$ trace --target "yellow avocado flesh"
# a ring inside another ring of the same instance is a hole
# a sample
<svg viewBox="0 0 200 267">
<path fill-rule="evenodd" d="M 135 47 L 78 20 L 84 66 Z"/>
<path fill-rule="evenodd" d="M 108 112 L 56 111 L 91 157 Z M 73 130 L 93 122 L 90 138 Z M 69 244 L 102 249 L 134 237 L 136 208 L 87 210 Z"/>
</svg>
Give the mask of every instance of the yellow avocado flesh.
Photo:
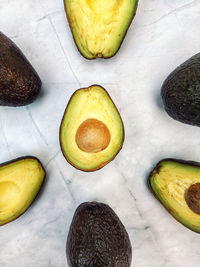
<svg viewBox="0 0 200 267">
<path fill-rule="evenodd" d="M 20 159 L 9 163 L 5 163 L 5 165 L 0 166 L 0 225 L 5 224 L 15 219 L 21 215 L 30 205 L 36 196 L 41 186 L 45 176 L 45 172 L 43 168 L 36 158 L 26 158 Z"/>
<path fill-rule="evenodd" d="M 98 86 L 92 86 L 90 87 L 77 90 L 71 98 L 66 109 L 62 122 L 60 129 L 60 141 L 62 150 L 67 160 L 74 166 L 80 169 L 88 171 L 96 169 L 104 165 L 111 160 L 112 160 L 121 148 L 123 142 L 124 134 L 124 130 L 122 121 L 120 116 L 114 104 L 111 99 L 107 93 L 102 87 Z M 89 119 L 94 119 L 99 121 L 106 125 L 108 129 L 110 134 L 110 138 L 108 146 L 104 150 L 94 153 L 89 153 L 84 151 L 79 148 L 76 142 L 76 134 L 79 127 L 82 123 Z"/>
<path fill-rule="evenodd" d="M 121 43 L 131 21 L 135 13 L 137 5 L 137 0 L 65 0 L 66 11 L 72 32 L 76 43 L 79 50 L 85 57 L 89 59 L 99 57 L 103 57 L 105 58 L 110 57 L 116 53 Z"/>
<path fill-rule="evenodd" d="M 189 187 L 193 184 L 200 183 L 200 167 L 194 165 L 186 162 L 181 162 L 174 160 L 162 160 L 156 167 L 152 173 L 150 177 L 150 185 L 152 189 L 157 197 L 161 202 L 176 219 L 187 227 L 196 232 L 200 232 L 200 216 L 192 211 L 188 206 L 185 200 L 185 194 Z"/>
</svg>

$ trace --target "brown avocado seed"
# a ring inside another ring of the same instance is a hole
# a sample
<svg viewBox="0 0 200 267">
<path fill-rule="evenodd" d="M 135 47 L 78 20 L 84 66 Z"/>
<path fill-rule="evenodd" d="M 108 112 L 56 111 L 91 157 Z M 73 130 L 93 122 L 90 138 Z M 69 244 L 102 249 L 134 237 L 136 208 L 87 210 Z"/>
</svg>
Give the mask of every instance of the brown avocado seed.
<svg viewBox="0 0 200 267">
<path fill-rule="evenodd" d="M 200 214 L 200 183 L 196 183 L 196 184 L 191 185 L 186 192 L 185 197 L 186 202 L 189 208 L 194 212 L 198 214 Z"/>
<path fill-rule="evenodd" d="M 76 136 L 76 141 L 77 145 L 82 151 L 90 153 L 95 153 L 103 150 L 107 148 L 110 142 L 110 134 L 109 130 L 106 125 L 102 122 L 96 119 L 87 119 L 80 125 L 77 131 Z"/>
</svg>

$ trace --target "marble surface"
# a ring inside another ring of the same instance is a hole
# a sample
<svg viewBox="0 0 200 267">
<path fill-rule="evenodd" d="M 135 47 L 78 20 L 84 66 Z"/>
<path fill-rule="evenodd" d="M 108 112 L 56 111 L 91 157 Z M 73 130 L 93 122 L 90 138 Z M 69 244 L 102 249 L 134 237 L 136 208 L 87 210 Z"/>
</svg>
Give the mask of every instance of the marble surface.
<svg viewBox="0 0 200 267">
<path fill-rule="evenodd" d="M 146 181 L 151 168 L 162 158 L 169 157 L 200 161 L 200 129 L 174 121 L 164 112 L 160 96 L 160 87 L 166 77 L 175 67 L 200 50 L 200 0 L 140 0 L 137 14 L 117 55 L 111 59 L 88 61 L 81 56 L 75 46 L 66 19 L 62 0 L 0 0 L 0 29 L 19 46 L 38 72 L 43 82 L 42 94 L 32 105 L 20 108 L 0 107 L 0 163 L 20 156 L 31 155 L 38 157 L 43 163 L 47 171 L 47 180 L 38 198 L 25 214 L 18 219 L 0 228 L 0 267 L 60 267 L 67 266 L 65 251 L 65 245 L 69 227 L 75 209 L 81 202 L 94 200 L 104 202 L 110 205 L 120 217 L 128 232 L 132 243 L 133 253 L 132 267 L 200 267 L 200 236 L 187 229 L 173 219 L 153 197 L 147 188 Z M 119 109 L 125 125 L 126 136 L 123 148 L 116 158 L 104 168 L 96 172 L 86 173 L 77 170 L 67 163 L 61 153 L 58 136 L 60 121 L 69 98 L 76 89 L 94 84 L 98 83 L 106 88 Z"/>
</svg>

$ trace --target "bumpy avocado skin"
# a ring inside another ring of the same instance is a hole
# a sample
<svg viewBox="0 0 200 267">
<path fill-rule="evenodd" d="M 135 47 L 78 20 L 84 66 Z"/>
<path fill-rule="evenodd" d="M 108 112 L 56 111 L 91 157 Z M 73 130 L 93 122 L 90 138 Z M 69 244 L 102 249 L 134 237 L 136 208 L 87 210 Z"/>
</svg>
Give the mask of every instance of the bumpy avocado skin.
<svg viewBox="0 0 200 267">
<path fill-rule="evenodd" d="M 12 216 L 10 219 L 6 219 L 6 217 L 3 222 L 2 218 L 4 211 L 1 210 L 4 207 L 1 207 L 0 211 L 0 226 L 2 226 L 13 221 L 22 215 L 23 215 L 33 202 L 38 195 L 44 183 L 46 176 L 46 172 L 40 160 L 37 158 L 33 156 L 26 156 L 24 157 L 20 157 L 0 164 L 0 170 L 1 172 L 1 168 L 9 168 L 9 166 L 13 166 L 13 165 L 18 163 L 19 162 L 25 162 L 29 160 L 33 160 L 37 164 L 39 169 L 41 170 L 42 176 L 41 182 L 40 184 L 34 193 L 34 195 L 30 195 L 25 204 L 20 212 L 16 212 L 13 208 L 12 211 Z M 0 178 L 0 190 L 2 181 Z M 23 175 L 22 174 L 21 178 L 24 179 Z M 2 179 L 5 180 L 2 182 L 6 182 L 6 179 Z M 9 182 L 12 180 L 10 179 L 7 181 Z M 13 204 L 15 202 L 14 198 L 13 200 Z M 17 184 L 17 181 L 14 182 Z M 0 199 L 1 201 L 1 197 Z"/>
<path fill-rule="evenodd" d="M 132 253 L 131 244 L 127 233 L 119 218 L 109 206 L 105 204 L 96 202 L 87 202 L 81 204 L 77 209 L 74 215 L 70 228 L 68 236 L 66 250 L 69 267 L 85 267 L 89 266 L 102 267 L 129 267 L 131 264 Z"/>
<path fill-rule="evenodd" d="M 200 162 L 182 160 L 180 159 L 166 158 L 168 159 L 164 159 L 157 163 L 155 167 L 149 175 L 147 182 L 150 190 L 153 194 L 154 196 L 163 206 L 177 221 L 189 229 L 197 233 L 200 233 L 200 222 L 199 225 L 194 225 L 192 221 L 190 216 L 189 216 L 187 221 L 184 220 L 180 218 L 180 215 L 175 213 L 174 211 L 163 198 L 161 193 L 159 191 L 156 184 L 154 179 L 155 175 L 160 173 L 161 172 L 164 165 L 170 163 L 174 164 L 174 167 L 176 164 L 178 169 L 178 166 L 183 166 L 183 168 L 197 170 L 196 175 L 196 177 L 199 177 L 199 182 L 200 180 Z M 199 222 L 200 215 L 193 213 L 193 217 L 194 215 Z M 185 197 L 186 189 L 185 192 L 183 196 L 184 199 Z M 176 171 L 176 168 L 173 170 Z M 170 196 L 170 193 L 167 194 Z M 164 191 L 164 186 L 163 189 Z M 181 213 L 181 208 L 180 211 Z"/>
<path fill-rule="evenodd" d="M 182 64 L 171 73 L 167 78 L 163 84 L 161 90 L 161 94 L 166 112 L 174 119 L 181 122 L 192 125 L 200 126 L 200 52 L 192 57 Z"/>
<path fill-rule="evenodd" d="M 41 89 L 41 81 L 38 75 L 21 51 L 10 39 L 0 32 L 0 105 L 5 106 L 21 106 L 26 105 L 31 103 L 35 100 L 39 93 Z"/>
</svg>

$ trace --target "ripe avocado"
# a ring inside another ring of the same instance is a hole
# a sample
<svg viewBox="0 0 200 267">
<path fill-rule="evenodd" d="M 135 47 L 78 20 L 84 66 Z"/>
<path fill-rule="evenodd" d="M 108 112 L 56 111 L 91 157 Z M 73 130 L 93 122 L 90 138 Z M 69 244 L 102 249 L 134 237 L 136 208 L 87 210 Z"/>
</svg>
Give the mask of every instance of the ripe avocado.
<svg viewBox="0 0 200 267">
<path fill-rule="evenodd" d="M 70 267 L 84 267 L 88 266 L 99 267 L 130 267 L 132 256 L 132 250 L 130 241 L 127 233 L 123 225 L 118 217 L 112 209 L 106 204 L 95 202 L 87 202 L 81 204 L 77 209 L 74 215 L 70 228 L 67 240 L 66 251 L 68 263 Z"/>
<path fill-rule="evenodd" d="M 179 160 L 175 159 L 164 159 L 158 163 L 151 173 L 148 180 L 149 186 L 154 195 L 169 212 L 173 217 L 185 226 L 195 232 L 200 233 L 200 167 L 200 163 L 188 161 Z"/>
<path fill-rule="evenodd" d="M 163 84 L 161 90 L 161 94 L 163 101 L 165 109 L 170 117 L 178 121 L 192 125 L 200 126 L 200 52 L 189 59 L 173 71 L 167 78 Z"/>
<path fill-rule="evenodd" d="M 21 106 L 26 105 L 31 103 L 35 100 L 39 93 L 41 88 L 41 81 L 38 75 L 33 68 L 21 51 L 10 39 L 0 32 L 0 105 L 5 106 Z"/>
<path fill-rule="evenodd" d="M 33 157 L 23 157 L 25 158 L 20 158 L 4 163 L 0 165 L 0 225 L 3 225 L 9 222 L 14 220 L 25 212 L 31 204 L 37 195 L 45 177 L 45 171 L 43 167 L 38 159 Z"/>
<path fill-rule="evenodd" d="M 105 58 L 109 58 L 115 55 L 118 50 L 133 19 L 135 15 L 137 7 L 138 0 L 68 0 L 64 0 L 65 8 L 68 20 L 73 36 L 75 42 L 79 51 L 85 58 L 89 59 L 93 59 L 99 57 Z"/>
<path fill-rule="evenodd" d="M 68 162 L 78 169 L 85 171 L 93 171 L 101 168 L 113 159 L 122 147 L 124 138 L 124 129 L 122 120 L 118 111 L 112 100 L 104 88 L 98 85 L 93 85 L 89 87 L 77 90 L 72 96 L 68 104 L 63 117 L 60 128 L 60 143 L 63 154 Z"/>
</svg>

